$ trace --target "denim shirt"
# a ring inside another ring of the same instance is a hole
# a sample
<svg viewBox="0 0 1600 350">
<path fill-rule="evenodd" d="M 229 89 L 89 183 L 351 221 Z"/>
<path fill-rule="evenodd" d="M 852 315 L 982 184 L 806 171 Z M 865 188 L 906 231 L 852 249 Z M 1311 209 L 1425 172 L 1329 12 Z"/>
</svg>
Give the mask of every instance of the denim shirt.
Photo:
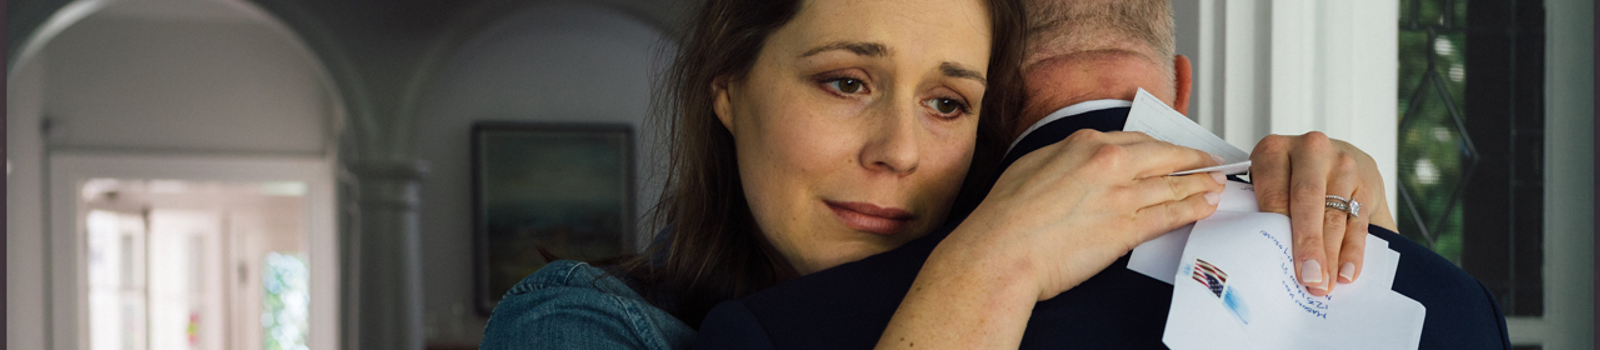
<svg viewBox="0 0 1600 350">
<path fill-rule="evenodd" d="M 617 278 L 600 269 L 581 262 L 559 260 L 549 264 L 524 279 L 508 291 L 492 313 L 479 349 L 689 349 L 695 331 L 667 312 L 654 306 Z"/>
</svg>

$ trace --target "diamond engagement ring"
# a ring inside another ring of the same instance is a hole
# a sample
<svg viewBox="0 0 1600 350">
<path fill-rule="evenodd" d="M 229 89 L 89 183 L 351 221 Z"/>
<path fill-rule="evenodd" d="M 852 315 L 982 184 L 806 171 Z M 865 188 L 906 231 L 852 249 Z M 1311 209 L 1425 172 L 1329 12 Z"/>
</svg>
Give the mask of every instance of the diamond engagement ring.
<svg viewBox="0 0 1600 350">
<path fill-rule="evenodd" d="M 1325 207 L 1331 208 L 1346 212 L 1355 218 L 1359 218 L 1359 210 L 1361 205 L 1356 201 L 1339 196 L 1331 195 L 1326 195 Z"/>
</svg>

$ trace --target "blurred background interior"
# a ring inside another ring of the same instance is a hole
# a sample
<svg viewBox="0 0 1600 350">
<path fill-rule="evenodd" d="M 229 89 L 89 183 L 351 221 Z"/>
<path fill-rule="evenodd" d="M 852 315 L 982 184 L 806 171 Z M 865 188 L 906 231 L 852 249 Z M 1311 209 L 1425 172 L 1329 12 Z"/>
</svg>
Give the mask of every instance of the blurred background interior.
<svg viewBox="0 0 1600 350">
<path fill-rule="evenodd" d="M 525 248 L 522 266 L 492 255 L 486 247 L 559 247 L 604 238 L 613 251 L 643 248 L 653 232 L 642 218 L 659 195 L 662 138 L 650 122 L 652 85 L 675 49 L 676 35 L 695 0 L 9 0 L 7 6 L 7 349 L 475 349 L 497 292 L 494 273 L 522 276 L 545 258 Z M 1456 262 L 1497 294 L 1518 349 L 1591 349 L 1594 343 L 1593 2 L 1582 0 L 1176 0 L 1179 52 L 1194 59 L 1196 81 L 1190 116 L 1244 150 L 1268 133 L 1295 134 L 1318 129 L 1362 147 L 1379 160 L 1400 231 Z M 570 225 L 524 218 L 500 233 L 496 215 L 493 195 L 557 198 L 566 181 L 518 186 L 496 183 L 491 132 L 555 133 L 559 138 L 596 130 L 621 132 L 591 149 L 552 148 L 511 162 L 558 161 L 524 172 L 561 177 L 563 156 L 605 154 L 593 171 L 612 174 L 587 198 L 598 213 Z M 556 248 L 556 256 L 596 258 Z"/>
</svg>

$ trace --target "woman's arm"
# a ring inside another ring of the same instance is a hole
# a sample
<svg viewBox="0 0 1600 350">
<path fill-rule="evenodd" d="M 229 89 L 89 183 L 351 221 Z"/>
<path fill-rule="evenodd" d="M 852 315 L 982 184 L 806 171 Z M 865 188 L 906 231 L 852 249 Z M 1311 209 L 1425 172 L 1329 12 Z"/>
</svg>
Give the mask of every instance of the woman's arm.
<svg viewBox="0 0 1600 350">
<path fill-rule="evenodd" d="M 1052 297 L 1099 272 L 1141 242 L 1210 214 L 1214 207 L 1196 202 L 1202 192 L 1185 192 L 1171 185 L 1173 196 L 1163 199 L 1114 194 L 1118 184 L 1127 185 L 1125 169 L 1114 165 L 1135 159 L 1160 169 L 1169 158 L 1150 158 L 1149 151 L 1162 147 L 1139 147 L 1140 140 L 1084 140 L 1065 140 L 1052 158 L 1032 161 L 1086 170 L 1082 173 L 1050 169 L 1064 178 L 1112 190 L 1092 193 L 1061 184 L 1041 185 L 1038 166 L 1014 165 L 997 184 L 995 192 L 932 253 L 879 343 L 880 348 L 912 348 L 918 341 L 929 347 L 982 348 L 1013 348 L 1019 343 L 1034 302 Z M 1394 222 L 1389 214 L 1382 179 L 1371 157 L 1349 144 L 1314 132 L 1299 136 L 1267 136 L 1251 156 L 1257 162 L 1252 172 L 1262 210 L 1290 215 L 1294 225 L 1297 262 L 1313 257 L 1337 257 L 1340 264 L 1326 263 L 1328 292 L 1336 281 L 1347 284 L 1358 276 L 1366 223 L 1392 229 Z M 1320 207 L 1324 196 L 1336 191 L 1362 203 L 1361 217 L 1348 219 L 1345 213 Z M 1146 218 L 1144 224 L 1118 227 L 1119 218 L 1125 225 L 1129 206 L 1123 204 L 1149 204 L 1134 213 L 1166 213 L 1165 220 Z M 1099 217 L 1073 224 L 1042 225 L 1037 217 Z M 1015 237 L 1031 228 L 1066 228 L 1048 236 Z M 1028 199 L 1018 189 L 1029 189 L 1056 201 Z M 1060 208 L 1050 204 L 1069 203 L 1091 201 L 1095 206 Z M 1354 263 L 1356 273 L 1342 273 L 1342 262 Z M 1060 154 L 1089 154 L 1086 162 Z M 1051 244 L 1051 237 L 1068 239 L 1068 245 Z M 1031 290 L 1041 293 L 1033 300 L 1024 298 Z M 1323 192 L 1305 194 L 1307 188 L 1322 188 Z M 1103 179 L 1094 175 L 1122 174 Z M 1055 271 L 1038 271 L 1041 266 Z M 1049 249 L 1042 256 L 1037 249 Z"/>
<path fill-rule="evenodd" d="M 608 275 L 602 270 L 580 262 L 562 260 L 550 263 L 514 286 L 493 310 L 480 345 L 480 349 L 652 349 L 663 350 L 688 348 L 694 331 L 675 318 L 645 301 L 619 280 Z"/>
<path fill-rule="evenodd" d="M 1016 348 L 1035 303 L 1060 294 L 1099 272 L 1143 242 L 1213 213 L 1224 183 L 1220 175 L 1207 174 L 1173 177 L 1163 175 L 1176 171 L 1214 165 L 1218 162 L 1203 152 L 1171 145 L 1138 133 L 1102 133 L 1086 130 L 1021 158 L 1004 172 L 982 204 L 933 251 L 878 343 L 878 348 Z"/>
</svg>

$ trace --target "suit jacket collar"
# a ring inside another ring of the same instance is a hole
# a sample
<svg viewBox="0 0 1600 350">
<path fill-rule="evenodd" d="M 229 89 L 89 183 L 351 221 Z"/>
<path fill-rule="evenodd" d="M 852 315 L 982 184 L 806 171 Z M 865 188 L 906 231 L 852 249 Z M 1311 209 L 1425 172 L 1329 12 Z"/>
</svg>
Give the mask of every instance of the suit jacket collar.
<svg viewBox="0 0 1600 350">
<path fill-rule="evenodd" d="M 1001 163 L 1001 169 L 1006 169 L 1020 157 L 1046 146 L 1060 142 L 1075 132 L 1084 129 L 1093 129 L 1101 132 L 1120 131 L 1125 124 L 1130 107 L 1114 107 L 1089 111 L 1067 117 L 1061 117 L 1054 120 L 1045 119 L 1025 133 L 1022 138 L 1016 141 Z"/>
<path fill-rule="evenodd" d="M 1084 129 L 1093 129 L 1103 132 L 1120 131 L 1125 123 L 1130 107 L 1112 107 L 1070 114 L 1055 113 L 1032 126 L 1020 139 L 1013 143 L 1012 148 L 1003 159 L 1000 165 L 1000 171 L 992 174 L 981 180 L 977 187 L 968 190 L 981 191 L 979 195 L 969 196 L 953 204 L 946 224 L 957 224 L 965 220 L 992 188 L 999 175 L 1020 157 L 1046 146 L 1060 142 L 1075 132 Z M 936 232 L 930 236 L 940 240 L 945 232 Z M 1071 107 L 1060 110 L 1068 111 Z"/>
<path fill-rule="evenodd" d="M 1076 116 L 1085 113 L 1105 109 L 1121 107 L 1131 107 L 1133 101 L 1113 99 L 1103 99 L 1080 102 L 1073 104 L 1055 111 L 1035 122 L 1025 130 L 1012 142 L 1008 148 L 1008 152 L 1012 149 L 1016 147 L 1018 141 L 1026 137 L 1036 130 L 1045 125 L 1060 119 Z"/>
</svg>

